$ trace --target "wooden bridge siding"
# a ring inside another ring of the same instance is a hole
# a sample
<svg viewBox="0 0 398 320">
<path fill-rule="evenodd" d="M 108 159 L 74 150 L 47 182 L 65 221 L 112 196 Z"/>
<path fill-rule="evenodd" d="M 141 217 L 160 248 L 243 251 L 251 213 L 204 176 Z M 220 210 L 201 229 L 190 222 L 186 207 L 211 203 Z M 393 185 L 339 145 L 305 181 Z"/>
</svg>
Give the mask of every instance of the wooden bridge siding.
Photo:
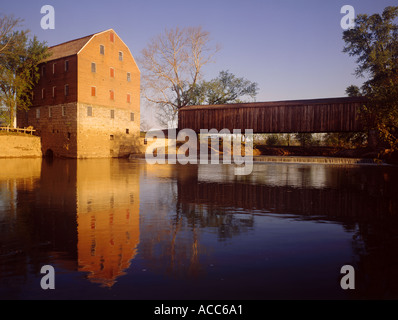
<svg viewBox="0 0 398 320">
<path fill-rule="evenodd" d="M 210 129 L 214 128 L 218 130 L 226 128 L 232 132 L 233 129 L 253 129 L 254 132 L 261 133 L 283 133 L 306 132 L 327 132 L 350 131 L 357 131 L 362 129 L 362 124 L 359 122 L 357 109 L 362 104 L 358 102 L 352 102 L 348 103 L 313 104 L 301 105 L 275 105 L 260 107 L 238 107 L 230 108 L 226 107 L 216 108 L 202 108 L 186 109 L 180 110 L 179 119 L 179 128 L 190 128 L 198 132 L 202 129 Z"/>
</svg>

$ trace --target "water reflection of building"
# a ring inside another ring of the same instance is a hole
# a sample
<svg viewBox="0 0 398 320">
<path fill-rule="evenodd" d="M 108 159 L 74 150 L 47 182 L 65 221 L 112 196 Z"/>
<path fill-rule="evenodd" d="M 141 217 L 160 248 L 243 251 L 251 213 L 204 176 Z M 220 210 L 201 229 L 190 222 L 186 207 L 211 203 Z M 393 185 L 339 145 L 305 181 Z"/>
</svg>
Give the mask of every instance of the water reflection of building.
<svg viewBox="0 0 398 320">
<path fill-rule="evenodd" d="M 79 270 L 89 272 L 88 277 L 91 281 L 99 283 L 105 286 L 112 286 L 115 282 L 117 277 L 121 276 L 130 265 L 130 261 L 136 256 L 139 239 L 139 176 L 137 172 L 128 170 L 118 171 L 124 162 L 104 160 L 88 161 L 79 162 L 77 173 L 77 212 L 78 234 L 78 260 Z"/>
<path fill-rule="evenodd" d="M 107 286 L 114 284 L 117 277 L 123 274 L 136 254 L 136 249 L 139 242 L 139 178 L 138 169 L 122 167 L 127 161 L 108 159 L 87 160 L 59 159 L 49 162 L 39 159 L 15 159 L 11 160 L 0 160 L 0 165 L 8 171 L 0 171 L 0 242 L 0 278 L 7 278 L 10 283 L 17 281 L 27 281 L 29 270 L 39 274 L 41 266 L 49 264 L 68 270 L 77 270 L 87 272 L 87 278 L 94 282 Z"/>
</svg>

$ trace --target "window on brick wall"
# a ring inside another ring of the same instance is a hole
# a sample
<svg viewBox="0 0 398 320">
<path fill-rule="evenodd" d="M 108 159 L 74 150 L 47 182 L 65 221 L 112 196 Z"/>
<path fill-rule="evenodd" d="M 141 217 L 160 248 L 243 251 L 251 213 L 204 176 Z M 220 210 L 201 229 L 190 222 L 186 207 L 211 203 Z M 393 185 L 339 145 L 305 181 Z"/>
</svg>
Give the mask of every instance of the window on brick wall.
<svg viewBox="0 0 398 320">
<path fill-rule="evenodd" d="M 69 96 L 69 86 L 67 83 L 64 87 L 64 92 L 65 96 Z"/>
<path fill-rule="evenodd" d="M 133 121 L 134 121 L 134 113 L 130 113 L 130 120 Z"/>
<path fill-rule="evenodd" d="M 119 60 L 122 61 L 123 61 L 123 52 L 119 51 Z"/>
<path fill-rule="evenodd" d="M 110 110 L 110 115 L 111 119 L 114 119 L 115 117 L 115 111 L 114 110 Z"/>
<path fill-rule="evenodd" d="M 91 117 L 92 115 L 92 106 L 87 106 L 87 116 Z"/>
<path fill-rule="evenodd" d="M 36 111 L 36 119 L 39 119 L 40 117 L 40 108 L 37 108 Z"/>
<path fill-rule="evenodd" d="M 127 95 L 127 103 L 131 103 L 131 95 L 129 92 Z"/>
<path fill-rule="evenodd" d="M 63 118 L 66 114 L 66 107 L 64 106 L 62 106 L 61 111 Z"/>
<path fill-rule="evenodd" d="M 131 73 L 129 72 L 127 72 L 127 81 L 130 82 L 131 80 Z"/>
<path fill-rule="evenodd" d="M 110 90 L 110 99 L 113 100 L 114 100 L 114 91 L 112 90 Z"/>
<path fill-rule="evenodd" d="M 56 96 L 56 86 L 53 86 L 52 89 L 52 97 L 55 98 Z"/>
<path fill-rule="evenodd" d="M 42 92 L 41 97 L 43 99 L 45 99 L 45 88 L 42 88 Z"/>
<path fill-rule="evenodd" d="M 66 73 L 69 69 L 69 62 L 67 59 L 65 62 L 64 69 Z"/>
<path fill-rule="evenodd" d="M 110 70 L 110 77 L 113 78 L 114 78 L 114 68 L 111 67 Z"/>
<path fill-rule="evenodd" d="M 129 129 L 126 129 L 126 134 L 129 134 Z"/>
<path fill-rule="evenodd" d="M 56 63 L 53 63 L 52 68 L 52 73 L 55 74 L 56 70 Z"/>
<path fill-rule="evenodd" d="M 49 118 L 52 118 L 52 107 L 48 107 L 48 110 L 49 114 L 48 112 Z"/>
<path fill-rule="evenodd" d="M 105 54 L 105 49 L 104 45 L 100 45 L 100 54 L 103 55 Z"/>
<path fill-rule="evenodd" d="M 96 64 L 97 63 L 93 62 L 91 64 L 91 72 L 95 73 L 96 71 Z"/>
<path fill-rule="evenodd" d="M 91 88 L 91 96 L 95 97 L 96 95 L 96 87 L 94 86 L 92 87 Z"/>
</svg>

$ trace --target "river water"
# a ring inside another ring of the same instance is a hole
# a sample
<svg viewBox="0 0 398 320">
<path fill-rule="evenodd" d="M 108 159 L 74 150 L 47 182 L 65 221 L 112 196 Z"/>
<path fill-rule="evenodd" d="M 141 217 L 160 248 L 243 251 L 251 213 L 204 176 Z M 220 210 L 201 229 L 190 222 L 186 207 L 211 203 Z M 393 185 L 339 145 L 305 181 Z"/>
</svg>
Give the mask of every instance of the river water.
<svg viewBox="0 0 398 320">
<path fill-rule="evenodd" d="M 398 299 L 398 167 L 376 165 L 349 165 L 256 163 L 250 176 L 235 176 L 233 165 L 149 165 L 144 160 L 106 159 L 84 160 L 0 159 L 0 299 L 248 299 Z M 40 270 L 45 264 L 55 268 L 55 290 L 42 290 Z M 355 272 L 355 289 L 342 289 L 340 283 L 343 265 L 351 265 Z"/>
</svg>

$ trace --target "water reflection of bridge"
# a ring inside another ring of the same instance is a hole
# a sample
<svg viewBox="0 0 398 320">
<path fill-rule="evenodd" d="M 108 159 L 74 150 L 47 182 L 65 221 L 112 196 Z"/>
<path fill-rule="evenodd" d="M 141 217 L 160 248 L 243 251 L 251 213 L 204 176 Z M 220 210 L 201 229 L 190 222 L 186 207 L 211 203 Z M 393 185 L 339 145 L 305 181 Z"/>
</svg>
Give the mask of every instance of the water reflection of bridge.
<svg viewBox="0 0 398 320">
<path fill-rule="evenodd" d="M 340 218 L 362 218 L 368 215 L 373 216 L 381 214 L 398 212 L 398 206 L 390 186 L 397 178 L 386 173 L 378 175 L 378 170 L 374 168 L 366 172 L 363 167 L 353 166 L 349 167 L 316 165 L 289 165 L 269 164 L 254 168 L 254 175 L 250 177 L 239 177 L 234 175 L 232 166 L 220 165 L 204 165 L 199 167 L 197 175 L 190 178 L 179 179 L 178 192 L 180 202 L 198 205 L 203 204 L 219 207 L 231 207 L 268 212 L 285 213 L 303 216 L 322 216 L 327 219 L 336 220 Z"/>
</svg>

